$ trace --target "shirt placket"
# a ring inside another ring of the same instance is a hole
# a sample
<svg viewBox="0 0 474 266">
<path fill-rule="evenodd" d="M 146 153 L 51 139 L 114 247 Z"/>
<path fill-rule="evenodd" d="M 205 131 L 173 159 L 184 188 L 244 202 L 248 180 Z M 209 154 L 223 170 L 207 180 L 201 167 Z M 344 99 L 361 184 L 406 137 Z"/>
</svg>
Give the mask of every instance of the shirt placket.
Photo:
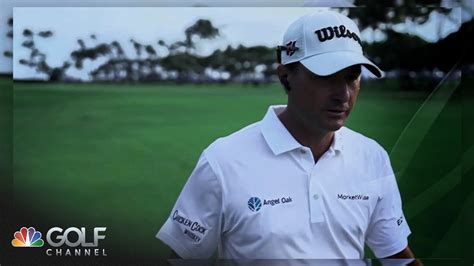
<svg viewBox="0 0 474 266">
<path fill-rule="evenodd" d="M 313 156 L 309 148 L 304 148 L 300 151 L 303 155 L 306 162 L 311 162 L 311 166 L 308 169 L 308 183 L 309 185 L 308 194 L 310 214 L 310 219 L 311 223 L 320 223 L 325 221 L 325 218 L 323 204 L 323 195 L 321 185 L 321 175 L 323 172 L 321 167 L 324 163 L 327 157 L 327 152 L 323 154 L 316 164 L 314 162 Z"/>
</svg>

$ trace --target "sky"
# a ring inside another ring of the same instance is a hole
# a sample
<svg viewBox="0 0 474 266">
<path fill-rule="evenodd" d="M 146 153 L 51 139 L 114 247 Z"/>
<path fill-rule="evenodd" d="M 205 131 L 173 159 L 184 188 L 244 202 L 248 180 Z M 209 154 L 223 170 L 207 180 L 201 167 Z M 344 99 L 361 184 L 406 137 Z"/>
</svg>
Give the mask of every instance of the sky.
<svg viewBox="0 0 474 266">
<path fill-rule="evenodd" d="M 18 63 L 19 58 L 26 58 L 28 50 L 20 45 L 24 39 L 21 33 L 26 27 L 36 32 L 43 30 L 50 30 L 54 31 L 54 36 L 37 42 L 37 46 L 48 55 L 48 63 L 53 66 L 58 66 L 68 59 L 72 50 L 78 48 L 77 39 L 81 38 L 85 40 L 87 46 L 92 46 L 97 43 L 102 42 L 119 41 L 129 56 L 134 56 L 133 48 L 129 40 L 133 38 L 144 44 L 156 44 L 161 39 L 168 43 L 184 39 L 184 30 L 200 18 L 208 19 L 221 30 L 221 36 L 211 41 L 201 41 L 197 51 L 201 54 L 207 54 L 215 49 L 237 44 L 275 46 L 279 44 L 288 25 L 297 18 L 318 9 L 313 7 L 162 7 L 15 7 L 13 12 L 14 16 L 14 39 L 13 43 L 14 59 L 14 64 L 10 61 L 0 59 L 0 72 L 7 71 L 13 67 L 15 79 L 38 77 L 35 71 Z M 397 26 L 397 30 L 415 33 L 430 41 L 446 36 L 450 33 L 457 30 L 461 22 L 461 10 L 457 9 L 453 15 L 454 20 L 441 23 L 440 17 L 433 13 L 428 24 L 421 26 L 413 26 L 408 23 Z M 66 73 L 79 78 L 87 79 L 86 71 L 78 71 L 71 68 Z M 374 34 L 369 31 L 363 31 L 362 36 L 364 40 L 381 38 L 381 34 Z M 95 67 L 102 62 L 86 62 L 85 68 Z M 5 27 L 0 26 L 0 36 L 5 36 Z M 94 33 L 97 37 L 96 42 L 88 37 Z M 7 15 L 0 17 L 1 20 L 6 20 Z M 437 30 L 441 24 L 441 31 Z M 161 55 L 165 55 L 163 50 Z"/>
<path fill-rule="evenodd" d="M 319 8 L 193 8 L 179 8 L 14 8 L 14 62 L 28 56 L 28 50 L 20 46 L 24 39 L 21 33 L 25 28 L 40 30 L 52 30 L 56 34 L 51 38 L 38 42 L 39 49 L 47 54 L 48 62 L 54 66 L 60 66 L 70 55 L 71 50 L 79 48 L 77 41 L 78 36 L 85 39 L 86 45 L 93 46 L 96 42 L 88 37 L 92 34 L 96 34 L 98 42 L 109 42 L 116 40 L 120 42 L 129 56 L 134 56 L 134 49 L 130 42 L 130 37 L 144 44 L 154 44 L 155 49 L 157 41 L 161 39 L 168 43 L 184 40 L 184 31 L 198 19 L 209 19 L 221 32 L 220 36 L 213 40 L 202 40 L 197 48 L 199 54 L 206 55 L 219 48 L 224 48 L 228 45 L 236 46 L 240 44 L 248 46 L 260 45 L 275 46 L 280 43 L 287 26 L 295 19 L 305 14 L 313 12 Z M 14 79 L 26 78 L 35 73 L 30 68 L 14 63 Z M 86 78 L 85 73 L 69 71 L 67 73 Z M 86 64 L 84 68 L 93 67 L 97 64 Z M 160 55 L 167 55 L 164 51 Z"/>
</svg>

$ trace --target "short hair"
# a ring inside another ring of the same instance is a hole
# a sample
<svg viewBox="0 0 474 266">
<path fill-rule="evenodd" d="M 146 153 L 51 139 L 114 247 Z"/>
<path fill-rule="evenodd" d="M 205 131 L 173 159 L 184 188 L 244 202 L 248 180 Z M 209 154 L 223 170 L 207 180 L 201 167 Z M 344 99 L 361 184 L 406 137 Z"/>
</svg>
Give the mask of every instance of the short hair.
<svg viewBox="0 0 474 266">
<path fill-rule="evenodd" d="M 294 73 L 298 68 L 300 64 L 300 62 L 298 61 L 296 62 L 295 62 L 283 65 L 288 69 L 289 73 L 290 72 Z M 281 64 L 281 55 L 282 51 L 286 51 L 283 49 L 286 47 L 282 46 L 277 46 L 276 53 L 276 60 L 278 64 Z M 287 83 L 285 84 L 280 78 L 280 82 L 281 84 L 284 88 L 286 93 L 291 89 Z"/>
<path fill-rule="evenodd" d="M 285 64 L 284 67 L 288 69 L 289 72 L 294 73 L 296 72 L 299 67 L 300 63 L 299 60 L 298 62 L 288 63 L 290 64 Z M 291 89 L 287 80 L 286 79 L 284 80 L 280 78 L 279 80 L 281 85 L 282 85 L 286 93 L 288 93 Z"/>
<path fill-rule="evenodd" d="M 285 66 L 289 71 L 293 73 L 296 72 L 296 71 L 301 63 L 298 61 L 296 62 L 290 63 L 285 65 Z"/>
</svg>

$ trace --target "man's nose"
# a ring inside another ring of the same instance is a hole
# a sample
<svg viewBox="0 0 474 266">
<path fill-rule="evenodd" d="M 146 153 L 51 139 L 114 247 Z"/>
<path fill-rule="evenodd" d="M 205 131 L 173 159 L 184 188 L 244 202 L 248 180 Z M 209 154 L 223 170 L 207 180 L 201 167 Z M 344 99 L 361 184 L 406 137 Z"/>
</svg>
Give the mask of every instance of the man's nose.
<svg viewBox="0 0 474 266">
<path fill-rule="evenodd" d="M 349 101 L 350 97 L 350 86 L 345 82 L 339 82 L 333 87 L 333 91 L 332 96 L 333 100 L 344 103 Z"/>
</svg>

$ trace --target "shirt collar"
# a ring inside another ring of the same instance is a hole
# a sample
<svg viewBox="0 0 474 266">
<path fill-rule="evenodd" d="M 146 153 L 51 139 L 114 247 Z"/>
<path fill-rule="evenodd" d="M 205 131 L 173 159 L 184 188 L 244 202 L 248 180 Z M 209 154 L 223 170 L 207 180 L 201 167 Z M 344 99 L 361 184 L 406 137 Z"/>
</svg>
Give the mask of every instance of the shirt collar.
<svg viewBox="0 0 474 266">
<path fill-rule="evenodd" d="M 267 112 L 264 117 L 261 121 L 260 125 L 262 134 L 265 140 L 274 154 L 278 155 L 288 151 L 303 147 L 290 133 L 277 116 L 286 108 L 286 105 L 273 105 L 268 108 Z M 341 128 L 335 132 L 334 138 L 329 150 L 330 154 L 336 155 L 336 152 L 342 152 L 343 148 L 343 144 L 342 137 L 343 134 Z"/>
<path fill-rule="evenodd" d="M 344 127 L 341 127 L 339 130 L 335 131 L 333 140 L 329 150 L 333 155 L 337 155 L 337 153 L 341 153 L 344 149 L 343 140 L 343 135 Z"/>
</svg>

